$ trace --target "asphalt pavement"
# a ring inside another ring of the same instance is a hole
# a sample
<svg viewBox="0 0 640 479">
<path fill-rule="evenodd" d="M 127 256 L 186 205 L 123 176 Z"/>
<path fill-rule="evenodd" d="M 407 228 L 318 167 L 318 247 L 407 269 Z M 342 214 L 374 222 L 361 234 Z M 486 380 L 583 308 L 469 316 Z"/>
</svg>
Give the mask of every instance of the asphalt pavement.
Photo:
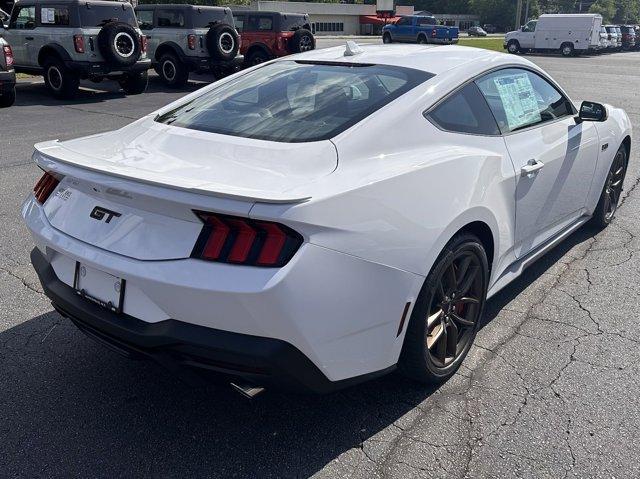
<svg viewBox="0 0 640 479">
<path fill-rule="evenodd" d="M 393 375 L 328 396 L 308 397 L 269 391 L 249 402 L 223 385 L 200 388 L 187 387 L 152 363 L 129 361 L 91 341 L 55 312 L 44 295 L 28 260 L 32 243 L 19 215 L 20 205 L 41 174 L 29 159 L 35 141 L 71 138 L 117 128 L 203 85 L 194 82 L 184 91 L 167 90 L 154 78 L 146 95 L 125 97 L 115 89 L 87 83 L 76 101 L 51 100 L 40 80 L 20 80 L 16 106 L 0 111 L 0 435 L 0 476 L 9 478 L 132 477 L 180 478 L 197 477 L 439 478 L 518 477 L 545 478 L 640 477 L 640 459 L 637 451 L 640 423 L 640 286 L 640 212 L 638 140 L 634 140 L 623 200 L 613 225 L 598 233 L 583 228 L 525 272 L 522 277 L 491 300 L 475 344 L 456 377 L 435 390 L 417 385 Z M 640 52 L 588 57 L 528 56 L 548 70 L 574 98 L 601 101 L 626 108 L 637 131 L 640 126 Z"/>
</svg>

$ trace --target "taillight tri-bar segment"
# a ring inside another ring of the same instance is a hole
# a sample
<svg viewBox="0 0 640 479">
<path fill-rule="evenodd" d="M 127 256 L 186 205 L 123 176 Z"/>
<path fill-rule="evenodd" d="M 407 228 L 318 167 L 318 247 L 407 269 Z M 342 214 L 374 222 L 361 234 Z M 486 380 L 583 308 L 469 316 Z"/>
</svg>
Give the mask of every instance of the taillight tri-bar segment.
<svg viewBox="0 0 640 479">
<path fill-rule="evenodd" d="M 204 225 L 192 253 L 192 257 L 211 261 L 265 267 L 282 267 L 292 258 L 303 242 L 302 236 L 287 226 L 277 223 L 198 211 L 193 212 L 203 221 Z"/>
<path fill-rule="evenodd" d="M 44 174 L 36 184 L 34 188 L 34 195 L 38 203 L 44 204 L 49 197 L 58 185 L 60 180 L 52 174 L 46 171 Z"/>
</svg>

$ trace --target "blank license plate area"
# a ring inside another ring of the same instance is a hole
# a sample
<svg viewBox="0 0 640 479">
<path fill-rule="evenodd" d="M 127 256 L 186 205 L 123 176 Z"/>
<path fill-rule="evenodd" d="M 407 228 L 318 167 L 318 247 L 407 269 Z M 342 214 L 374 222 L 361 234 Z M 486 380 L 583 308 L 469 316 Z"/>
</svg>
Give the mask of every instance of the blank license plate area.
<svg viewBox="0 0 640 479">
<path fill-rule="evenodd" d="M 93 302 L 114 312 L 119 313 L 122 311 L 122 305 L 124 294 L 125 281 L 119 278 L 81 263 L 77 261 L 76 266 L 74 286 L 78 294 Z"/>
</svg>

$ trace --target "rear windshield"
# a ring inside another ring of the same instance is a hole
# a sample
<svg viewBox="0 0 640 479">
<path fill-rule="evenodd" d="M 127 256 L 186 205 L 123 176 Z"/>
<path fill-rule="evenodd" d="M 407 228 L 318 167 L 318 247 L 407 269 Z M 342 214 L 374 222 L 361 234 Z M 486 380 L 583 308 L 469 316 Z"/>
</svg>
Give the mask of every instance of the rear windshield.
<svg viewBox="0 0 640 479">
<path fill-rule="evenodd" d="M 193 15 L 193 24 L 194 28 L 206 28 L 212 23 L 217 21 L 227 23 L 233 26 L 233 17 L 230 15 L 227 16 L 224 9 L 221 8 L 220 10 L 206 9 L 195 9 Z"/>
<path fill-rule="evenodd" d="M 302 28 L 301 27 L 308 23 L 307 19 L 303 15 L 299 15 L 283 14 L 280 19 L 280 27 L 281 31 L 288 31 L 298 27 Z"/>
<path fill-rule="evenodd" d="M 191 129 L 243 137 L 282 142 L 306 142 L 323 140 L 333 137 L 433 76 L 426 72 L 407 68 L 379 65 L 364 65 L 329 63 L 314 63 L 297 61 L 279 61 L 259 68 L 213 90 L 157 118 L 158 122 Z"/>
<path fill-rule="evenodd" d="M 80 12 L 81 24 L 86 27 L 101 26 L 112 21 L 124 22 L 134 27 L 138 26 L 133 9 L 129 4 L 117 2 L 113 6 L 109 5 L 99 5 L 87 3 L 86 5 L 81 5 Z"/>
<path fill-rule="evenodd" d="M 635 32 L 634 28 L 632 27 L 621 27 L 621 31 L 624 33 L 629 34 L 634 34 Z"/>
</svg>

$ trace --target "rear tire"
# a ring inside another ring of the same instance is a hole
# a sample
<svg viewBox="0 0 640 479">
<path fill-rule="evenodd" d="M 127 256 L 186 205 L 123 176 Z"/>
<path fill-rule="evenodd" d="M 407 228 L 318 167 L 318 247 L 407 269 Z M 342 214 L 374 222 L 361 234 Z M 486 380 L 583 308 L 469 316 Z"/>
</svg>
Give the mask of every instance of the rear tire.
<svg viewBox="0 0 640 479">
<path fill-rule="evenodd" d="M 574 56 L 574 48 L 572 44 L 570 43 L 564 43 L 563 45 L 562 43 L 560 50 L 561 54 L 565 57 L 569 57 Z"/>
<path fill-rule="evenodd" d="M 426 44 L 428 43 L 427 39 L 425 35 L 419 35 L 417 41 L 418 44 Z"/>
<path fill-rule="evenodd" d="M 4 91 L 0 97 L 0 108 L 6 108 L 11 106 L 15 103 L 16 95 L 15 86 L 12 90 L 8 91 Z"/>
<path fill-rule="evenodd" d="M 289 47 L 292 53 L 300 53 L 308 51 L 315 49 L 315 39 L 311 31 L 303 28 L 295 31 L 293 36 L 290 41 Z"/>
<path fill-rule="evenodd" d="M 187 85 L 189 78 L 189 72 L 186 66 L 173 54 L 168 53 L 162 56 L 156 71 L 157 71 L 164 84 L 171 88 L 181 88 Z"/>
<path fill-rule="evenodd" d="M 268 53 L 261 49 L 257 49 L 250 53 L 246 58 L 245 62 L 247 66 L 254 66 L 268 61 L 271 59 Z"/>
<path fill-rule="evenodd" d="M 121 87 L 127 95 L 135 95 L 144 93 L 146 91 L 148 84 L 148 71 L 143 71 L 145 72 L 137 73 L 127 74 L 121 79 L 119 81 Z"/>
<path fill-rule="evenodd" d="M 452 238 L 441 253 L 427 277 L 414 306 L 407 328 L 402 350 L 398 364 L 399 370 L 403 375 L 423 383 L 436 384 L 447 380 L 454 374 L 466 356 L 478 331 L 486 296 L 489 274 L 488 260 L 483 245 L 477 237 L 463 232 Z"/>
<path fill-rule="evenodd" d="M 600 198 L 592 217 L 589 222 L 589 225 L 594 228 L 600 230 L 608 226 L 614 218 L 623 189 L 623 184 L 626 173 L 628 162 L 626 146 L 621 145 L 614 158 L 601 193 Z"/>
<path fill-rule="evenodd" d="M 45 63 L 43 67 L 45 84 L 54 97 L 62 99 L 71 99 L 75 97 L 79 88 L 80 80 L 78 76 L 67 68 L 62 61 L 56 58 L 50 58 Z"/>
<path fill-rule="evenodd" d="M 385 33 L 383 36 L 383 43 L 385 44 L 389 44 L 393 42 L 391 35 L 389 33 Z"/>
</svg>

